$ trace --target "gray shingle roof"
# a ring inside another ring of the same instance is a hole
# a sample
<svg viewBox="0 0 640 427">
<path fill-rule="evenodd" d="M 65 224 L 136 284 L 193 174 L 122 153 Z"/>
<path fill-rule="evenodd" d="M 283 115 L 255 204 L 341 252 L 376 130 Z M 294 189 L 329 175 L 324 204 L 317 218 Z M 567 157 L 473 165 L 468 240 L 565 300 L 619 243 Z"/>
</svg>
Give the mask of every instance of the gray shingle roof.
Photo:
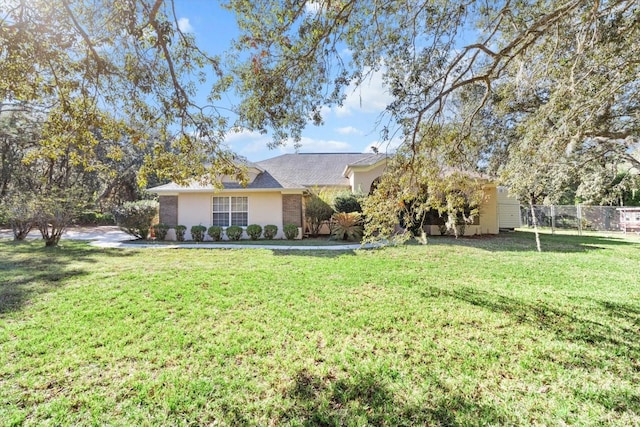
<svg viewBox="0 0 640 427">
<path fill-rule="evenodd" d="M 224 182 L 224 189 L 302 189 L 317 186 L 350 186 L 349 179 L 343 176 L 346 166 L 357 166 L 364 167 L 374 165 L 387 157 L 383 154 L 361 153 L 304 153 L 300 154 L 286 154 L 258 162 L 248 164 L 263 171 L 246 187 L 242 187 L 238 182 Z M 152 191 L 213 191 L 213 187 L 204 185 L 195 182 L 187 186 L 180 186 L 174 183 L 167 184 L 148 189 Z"/>
<path fill-rule="evenodd" d="M 323 186 L 350 186 L 349 180 L 342 175 L 347 165 L 360 166 L 368 166 L 373 165 L 387 157 L 383 154 L 363 153 L 301 153 L 297 154 L 286 154 L 255 163 L 271 174 L 276 180 L 294 183 L 304 187 Z"/>
</svg>

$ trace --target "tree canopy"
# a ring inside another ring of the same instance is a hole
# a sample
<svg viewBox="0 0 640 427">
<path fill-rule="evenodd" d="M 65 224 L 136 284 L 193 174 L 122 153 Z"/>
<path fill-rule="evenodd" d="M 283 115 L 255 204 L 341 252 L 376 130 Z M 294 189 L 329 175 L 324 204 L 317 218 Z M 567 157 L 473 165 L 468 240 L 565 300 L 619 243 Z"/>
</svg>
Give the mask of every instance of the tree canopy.
<svg viewBox="0 0 640 427">
<path fill-rule="evenodd" d="M 150 139 L 156 143 L 142 170 L 142 180 L 152 172 L 162 179 L 185 180 L 195 176 L 205 176 L 206 166 L 234 174 L 233 155 L 221 144 L 228 119 L 212 105 L 198 105 L 194 102 L 197 84 L 209 78 L 211 85 L 223 85 L 218 58 L 210 56 L 196 46 L 193 35 L 180 30 L 173 2 L 164 0 L 90 1 L 62 0 L 4 0 L 0 7 L 0 112 L 27 110 L 32 114 L 47 113 L 34 157 L 53 158 L 68 152 L 73 163 L 89 169 L 102 167 L 96 152 L 104 141 L 111 141 L 105 154 L 111 159 L 120 159 L 129 146 L 146 145 Z M 218 92 L 214 87 L 209 98 L 214 103 Z"/>
<path fill-rule="evenodd" d="M 239 90 L 247 97 L 241 107 L 248 123 L 258 128 L 269 126 L 297 136 L 311 118 L 318 123 L 321 106 L 341 102 L 346 87 L 366 78 L 368 72 L 382 69 L 394 100 L 386 112 L 401 126 L 410 144 L 417 142 L 421 127 L 452 118 L 455 101 L 465 100 L 462 121 L 472 122 L 486 105 L 510 115 L 510 126 L 521 127 L 521 134 L 542 142 L 553 142 L 570 148 L 587 143 L 628 145 L 638 141 L 638 73 L 640 14 L 638 3 L 630 0 L 598 2 L 576 0 L 533 2 L 397 1 L 307 1 L 283 2 L 236 0 L 228 4 L 236 13 L 243 32 L 238 41 L 239 48 L 251 50 L 252 56 L 236 68 L 241 80 Z"/>
<path fill-rule="evenodd" d="M 386 108 L 381 134 L 384 140 L 399 136 L 402 141 L 400 174 L 414 174 L 434 159 L 425 157 L 424 129 L 438 143 L 447 145 L 449 165 L 483 171 L 510 185 L 523 198 L 559 197 L 569 181 L 594 194 L 602 189 L 594 187 L 615 183 L 602 178 L 604 170 L 616 170 L 622 164 L 640 167 L 640 162 L 631 152 L 639 143 L 640 96 L 640 6 L 633 0 L 595 1 L 574 0 L 485 2 L 425 0 L 421 1 L 267 1 L 231 0 L 228 6 L 236 12 L 242 31 L 237 48 L 251 51 L 250 59 L 236 64 L 239 91 L 244 97 L 241 109 L 246 125 L 258 130 L 277 129 L 275 143 L 288 136 L 298 137 L 309 122 L 322 123 L 321 107 L 341 103 L 348 89 L 364 81 L 372 72 L 382 72 L 393 101 Z M 450 138 L 451 124 L 457 129 L 455 140 Z M 442 170 L 431 175 L 435 181 Z M 396 202 L 405 196 L 397 192 Z"/>
<path fill-rule="evenodd" d="M 0 6 L 0 115 L 17 109 L 44 119 L 37 142 L 24 159 L 61 159 L 83 169 L 112 171 L 103 159 L 122 159 L 129 147 L 150 147 L 140 171 L 141 182 L 148 176 L 183 182 L 195 177 L 243 176 L 223 142 L 225 134 L 234 125 L 273 134 L 276 146 L 289 138 L 298 141 L 307 124 L 322 124 L 322 107 L 341 104 L 347 91 L 380 72 L 393 99 L 380 122 L 382 140 L 401 139 L 397 172 L 411 177 L 423 172 L 428 162 L 441 168 L 429 173 L 431 189 L 447 168 L 476 169 L 500 179 L 525 198 L 556 197 L 569 182 L 585 194 L 596 195 L 603 184 L 620 182 L 620 166 L 640 168 L 638 157 L 632 154 L 639 141 L 640 113 L 640 7 L 635 0 L 588 1 L 584 0 L 519 1 L 409 0 L 392 1 L 318 0 L 311 1 L 229 0 L 222 5 L 235 13 L 240 33 L 224 60 L 200 50 L 192 34 L 181 31 L 173 0 L 4 0 Z M 240 100 L 234 111 L 234 121 L 214 103 L 229 89 L 234 87 Z M 194 102 L 197 87 L 206 82 L 211 88 L 206 106 Z M 405 197 L 397 192 L 395 202 Z"/>
</svg>

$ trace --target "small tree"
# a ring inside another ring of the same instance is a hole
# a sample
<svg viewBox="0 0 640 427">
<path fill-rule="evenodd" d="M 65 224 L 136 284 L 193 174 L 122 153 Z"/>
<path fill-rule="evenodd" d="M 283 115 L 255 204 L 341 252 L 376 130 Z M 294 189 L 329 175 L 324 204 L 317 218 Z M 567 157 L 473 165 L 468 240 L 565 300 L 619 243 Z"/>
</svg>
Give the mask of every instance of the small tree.
<svg viewBox="0 0 640 427">
<path fill-rule="evenodd" d="M 350 213 L 353 212 L 362 212 L 360 201 L 364 196 L 347 191 L 346 192 L 342 192 L 337 195 L 334 200 L 333 205 L 336 212 Z"/>
<path fill-rule="evenodd" d="M 130 202 L 125 203 L 114 211 L 114 215 L 117 225 L 125 232 L 139 239 L 147 239 L 152 222 L 158 212 L 158 202 L 151 200 L 140 200 L 142 201 Z"/>
<path fill-rule="evenodd" d="M 35 224 L 38 228 L 47 247 L 57 246 L 62 235 L 68 226 L 72 221 L 80 210 L 82 206 L 78 198 L 74 195 L 73 191 L 69 191 L 69 193 L 65 194 L 61 192 L 40 195 L 35 202 L 34 220 Z"/>
<path fill-rule="evenodd" d="M 318 236 L 321 227 L 329 221 L 334 212 L 329 204 L 316 195 L 312 195 L 306 199 L 305 208 L 305 214 L 310 233 L 313 237 Z"/>
</svg>

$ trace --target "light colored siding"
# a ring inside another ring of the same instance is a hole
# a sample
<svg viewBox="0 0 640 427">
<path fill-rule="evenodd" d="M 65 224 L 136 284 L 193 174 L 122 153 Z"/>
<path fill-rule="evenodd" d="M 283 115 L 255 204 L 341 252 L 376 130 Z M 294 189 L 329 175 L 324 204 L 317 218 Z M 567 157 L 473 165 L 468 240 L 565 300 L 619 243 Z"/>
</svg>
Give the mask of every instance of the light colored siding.
<svg viewBox="0 0 640 427">
<path fill-rule="evenodd" d="M 368 194 L 371 188 L 371 186 L 374 180 L 382 175 L 386 167 L 386 163 L 384 163 L 370 170 L 366 171 L 354 171 L 350 176 L 350 182 L 353 192 L 361 192 L 365 194 Z"/>
<path fill-rule="evenodd" d="M 509 229 L 516 228 L 521 226 L 520 209 L 520 205 L 506 204 L 499 204 L 499 227 Z"/>
<path fill-rule="evenodd" d="M 202 225 L 207 227 L 211 226 L 212 218 L 212 193 L 183 193 L 178 196 L 178 224 L 188 227 L 184 238 L 190 239 L 190 227 L 196 225 Z"/>
<path fill-rule="evenodd" d="M 284 238 L 283 229 L 282 204 L 282 195 L 278 192 L 269 192 L 267 193 L 241 193 L 249 197 L 248 201 L 249 205 L 249 224 L 258 224 L 264 227 L 265 225 L 272 224 L 278 226 L 278 234 L 276 238 Z"/>
<path fill-rule="evenodd" d="M 520 204 L 518 200 L 510 195 L 506 187 L 498 187 L 498 208 L 499 228 L 516 228 L 521 226 L 520 209 Z"/>
<path fill-rule="evenodd" d="M 499 230 L 497 212 L 497 190 L 495 186 L 491 185 L 486 185 L 483 189 L 485 197 L 483 202 L 480 207 L 479 224 L 477 225 L 465 225 L 465 236 L 492 234 L 498 234 Z M 439 235 L 440 232 L 438 226 L 432 225 L 429 230 L 432 235 Z"/>
<path fill-rule="evenodd" d="M 477 226 L 471 226 L 467 228 L 477 227 L 474 234 L 498 234 L 499 230 L 498 217 L 498 208 L 497 197 L 498 199 L 497 189 L 494 185 L 484 186 L 485 199 L 480 208 L 480 224 Z"/>
<path fill-rule="evenodd" d="M 277 238 L 283 238 L 282 209 L 282 195 L 278 192 L 223 192 L 221 193 L 183 193 L 178 196 L 178 223 L 187 227 L 187 231 L 185 235 L 185 239 L 191 239 L 190 232 L 191 226 L 198 225 L 203 225 L 209 228 L 212 224 L 212 205 L 214 196 L 236 196 L 248 198 L 248 224 L 258 224 L 264 227 L 265 225 L 272 224 L 278 226 L 278 233 Z"/>
</svg>

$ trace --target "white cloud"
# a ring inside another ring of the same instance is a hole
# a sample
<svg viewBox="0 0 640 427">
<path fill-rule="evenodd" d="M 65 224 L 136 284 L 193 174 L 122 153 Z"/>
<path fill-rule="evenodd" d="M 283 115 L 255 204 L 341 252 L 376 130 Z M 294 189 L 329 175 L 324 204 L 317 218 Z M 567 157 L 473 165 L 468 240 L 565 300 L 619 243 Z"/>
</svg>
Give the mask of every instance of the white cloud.
<svg viewBox="0 0 640 427">
<path fill-rule="evenodd" d="M 356 112 L 375 113 L 379 113 L 383 111 L 392 100 L 392 98 L 388 92 L 383 82 L 383 71 L 371 72 L 371 75 L 358 87 L 352 84 L 346 90 L 347 95 L 342 106 L 335 109 L 335 114 L 339 117 L 348 116 Z"/>
<path fill-rule="evenodd" d="M 297 152 L 292 140 L 287 141 L 282 145 L 273 149 L 268 149 L 268 144 L 272 141 L 271 136 L 262 134 L 258 132 L 246 130 L 236 130 L 228 133 L 225 139 L 225 143 L 234 151 L 239 154 L 255 161 L 264 159 L 282 154 Z M 349 152 L 358 151 L 350 143 L 343 141 L 328 139 L 320 139 L 308 137 L 302 137 L 300 143 L 299 152 Z"/>
<path fill-rule="evenodd" d="M 305 3 L 305 12 L 309 14 L 315 14 L 319 12 L 322 8 L 322 6 L 320 2 L 316 1 L 310 1 Z"/>
<path fill-rule="evenodd" d="M 239 154 L 246 156 L 253 154 L 262 152 L 266 150 L 267 146 L 271 139 L 268 135 L 261 134 L 261 133 L 244 129 L 235 129 L 228 133 L 225 138 L 225 143 Z"/>
<path fill-rule="evenodd" d="M 194 29 L 189 20 L 189 18 L 184 17 L 180 18 L 179 18 L 177 23 L 178 27 L 182 32 L 186 33 L 190 33 L 194 32 Z"/>
<path fill-rule="evenodd" d="M 323 105 L 320 110 L 320 114 L 323 119 L 323 120 L 327 118 L 331 112 L 331 107 L 324 105 Z"/>
<path fill-rule="evenodd" d="M 340 134 L 345 135 L 362 135 L 362 131 L 352 126 L 345 126 L 347 127 L 342 127 L 334 129 Z"/>
<path fill-rule="evenodd" d="M 353 151 L 352 145 L 343 141 L 318 139 L 307 137 L 301 137 L 299 152 L 319 153 L 326 152 L 348 152 Z M 292 153 L 296 151 L 292 141 L 288 141 L 284 146 L 280 147 L 281 153 Z"/>
<path fill-rule="evenodd" d="M 250 139 L 250 140 L 261 139 L 268 139 L 267 136 L 255 131 L 251 131 L 246 129 L 234 128 L 226 135 L 225 140 L 228 143 L 233 143 L 239 141 L 244 141 Z"/>
</svg>

